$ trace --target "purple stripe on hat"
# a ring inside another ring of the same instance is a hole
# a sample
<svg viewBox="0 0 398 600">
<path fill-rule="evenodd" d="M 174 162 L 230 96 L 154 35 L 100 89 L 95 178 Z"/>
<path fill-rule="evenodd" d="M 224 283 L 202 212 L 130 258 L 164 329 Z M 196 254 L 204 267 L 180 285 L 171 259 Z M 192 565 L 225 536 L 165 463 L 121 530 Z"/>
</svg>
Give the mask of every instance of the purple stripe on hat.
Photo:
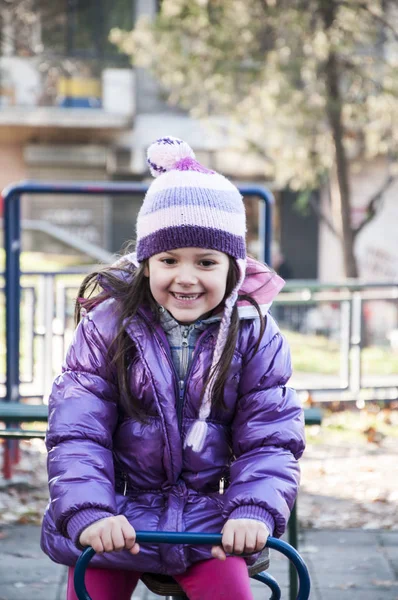
<svg viewBox="0 0 398 600">
<path fill-rule="evenodd" d="M 243 202 L 241 198 L 237 192 L 233 190 L 229 191 L 215 190 L 205 188 L 189 187 L 181 188 L 170 188 L 157 192 L 150 197 L 150 202 L 144 202 L 140 211 L 140 215 L 150 214 L 160 210 L 174 206 L 186 206 L 190 205 L 203 207 L 204 209 L 213 208 L 230 213 L 245 214 L 245 210 Z"/>
<path fill-rule="evenodd" d="M 137 244 L 137 260 L 140 262 L 156 254 L 174 249 L 188 247 L 203 248 L 207 249 L 209 248 L 223 252 L 237 259 L 244 259 L 246 255 L 245 241 L 242 237 L 220 230 L 195 226 L 179 226 L 161 229 L 156 232 L 139 240 Z"/>
<path fill-rule="evenodd" d="M 150 167 L 155 171 L 159 173 L 165 173 L 168 171 L 165 168 L 157 165 L 148 158 L 147 157 L 147 162 Z"/>
<path fill-rule="evenodd" d="M 197 161 L 191 157 L 184 157 L 175 163 L 174 169 L 181 171 L 194 171 L 209 174 L 215 174 L 215 172 L 207 168 L 202 165 Z"/>
<path fill-rule="evenodd" d="M 163 137 L 165 138 L 160 138 L 156 140 L 156 143 L 161 144 L 177 145 L 181 145 L 183 142 L 184 141 L 178 138 L 177 138 Z"/>
</svg>

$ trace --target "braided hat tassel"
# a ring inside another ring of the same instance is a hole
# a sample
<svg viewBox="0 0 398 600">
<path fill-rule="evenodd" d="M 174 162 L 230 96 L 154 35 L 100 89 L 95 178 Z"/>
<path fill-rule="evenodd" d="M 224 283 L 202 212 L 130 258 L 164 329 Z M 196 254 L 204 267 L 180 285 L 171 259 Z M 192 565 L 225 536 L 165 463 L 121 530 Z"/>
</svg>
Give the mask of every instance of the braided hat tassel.
<svg viewBox="0 0 398 600">
<path fill-rule="evenodd" d="M 211 408 L 212 393 L 216 374 L 215 370 L 218 364 L 224 350 L 230 325 L 233 308 L 238 298 L 238 292 L 243 282 L 245 275 L 246 260 L 242 259 L 236 261 L 238 265 L 240 273 L 239 281 L 225 302 L 224 313 L 220 325 L 211 365 L 210 372 L 213 374 L 204 394 L 201 406 L 199 410 L 198 419 L 192 426 L 187 435 L 184 446 L 191 447 L 194 452 L 200 452 L 203 448 L 207 433 L 207 424 L 206 420 L 210 414 Z"/>
</svg>

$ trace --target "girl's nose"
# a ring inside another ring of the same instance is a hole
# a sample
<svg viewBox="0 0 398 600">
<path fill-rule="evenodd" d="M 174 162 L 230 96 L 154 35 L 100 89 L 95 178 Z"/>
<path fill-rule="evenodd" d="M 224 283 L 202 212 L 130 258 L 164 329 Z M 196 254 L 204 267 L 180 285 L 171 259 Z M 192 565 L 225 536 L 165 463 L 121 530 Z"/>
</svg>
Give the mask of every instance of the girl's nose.
<svg viewBox="0 0 398 600">
<path fill-rule="evenodd" d="M 197 278 L 195 274 L 192 269 L 188 268 L 181 267 L 178 271 L 175 278 L 175 282 L 180 285 L 195 285 L 197 282 Z"/>
</svg>

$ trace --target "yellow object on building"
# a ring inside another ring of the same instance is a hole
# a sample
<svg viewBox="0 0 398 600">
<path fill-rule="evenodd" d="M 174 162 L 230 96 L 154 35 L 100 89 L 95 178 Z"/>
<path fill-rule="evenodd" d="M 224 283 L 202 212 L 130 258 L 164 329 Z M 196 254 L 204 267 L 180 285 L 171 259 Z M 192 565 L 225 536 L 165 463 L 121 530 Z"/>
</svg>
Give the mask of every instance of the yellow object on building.
<svg viewBox="0 0 398 600">
<path fill-rule="evenodd" d="M 78 97 L 90 97 L 101 98 L 101 81 L 94 78 L 79 78 L 75 77 L 69 78 L 61 77 L 58 81 L 58 94 L 63 96 Z"/>
<path fill-rule="evenodd" d="M 59 77 L 57 84 L 57 88 L 58 104 L 67 107 L 97 107 L 101 105 L 102 91 L 101 83 L 100 79 L 79 77 Z"/>
</svg>

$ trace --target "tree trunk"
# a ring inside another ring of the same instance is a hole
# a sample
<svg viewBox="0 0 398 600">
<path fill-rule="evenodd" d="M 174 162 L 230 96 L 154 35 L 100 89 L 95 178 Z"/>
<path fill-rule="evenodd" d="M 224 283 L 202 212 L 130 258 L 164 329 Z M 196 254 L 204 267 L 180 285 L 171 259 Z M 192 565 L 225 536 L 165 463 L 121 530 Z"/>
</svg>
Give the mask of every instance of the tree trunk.
<svg viewBox="0 0 398 600">
<path fill-rule="evenodd" d="M 349 181 L 349 165 L 343 141 L 344 129 L 342 115 L 342 100 L 340 92 L 337 56 L 331 49 L 325 65 L 325 70 L 327 94 L 327 114 L 332 133 L 335 149 L 336 170 L 341 206 L 341 225 L 345 274 L 348 277 L 357 278 L 358 274 L 357 262 L 354 253 L 354 235 L 351 224 L 351 201 Z M 319 0 L 319 7 L 325 26 L 326 32 L 331 26 L 335 18 L 335 7 L 334 0 Z"/>
</svg>

